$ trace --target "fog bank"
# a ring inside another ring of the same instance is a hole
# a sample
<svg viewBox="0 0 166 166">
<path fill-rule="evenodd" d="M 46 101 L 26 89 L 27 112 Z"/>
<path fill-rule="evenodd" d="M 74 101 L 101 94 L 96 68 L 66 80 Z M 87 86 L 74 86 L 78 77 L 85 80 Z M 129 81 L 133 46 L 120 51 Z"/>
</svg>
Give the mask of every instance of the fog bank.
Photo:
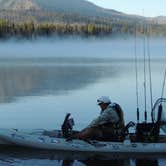
<svg viewBox="0 0 166 166">
<path fill-rule="evenodd" d="M 0 42 L 0 58 L 42 58 L 49 57 L 47 58 L 60 57 L 71 57 L 102 58 L 134 58 L 135 42 L 135 38 L 117 38 L 107 39 L 109 38 L 101 39 L 92 38 L 86 39 L 75 38 L 59 39 L 55 39 L 41 39 L 28 41 L 18 40 L 12 40 Z M 166 46 L 166 40 L 164 37 L 163 39 L 159 38 L 155 39 L 154 38 L 149 40 L 150 45 L 149 50 L 152 57 L 159 58 L 165 58 Z M 144 44 L 143 39 L 139 38 L 137 41 L 137 54 L 139 58 L 143 58 L 143 52 Z M 145 47 L 147 51 L 147 43 Z"/>
</svg>

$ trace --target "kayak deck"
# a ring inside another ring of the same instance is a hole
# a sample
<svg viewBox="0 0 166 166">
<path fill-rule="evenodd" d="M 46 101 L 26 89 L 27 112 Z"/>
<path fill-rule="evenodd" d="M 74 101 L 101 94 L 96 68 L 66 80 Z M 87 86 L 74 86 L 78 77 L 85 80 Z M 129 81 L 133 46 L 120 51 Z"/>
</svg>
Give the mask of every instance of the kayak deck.
<svg viewBox="0 0 166 166">
<path fill-rule="evenodd" d="M 66 141 L 66 139 L 61 137 L 61 133 L 57 130 L 53 131 L 42 131 L 25 132 L 17 130 L 9 130 L 5 129 L 7 130 L 0 130 L 0 140 L 1 140 L 7 143 L 5 144 L 31 148 L 49 150 L 64 151 L 75 152 L 79 152 L 90 153 L 94 155 L 100 154 L 103 155 L 118 154 L 122 153 L 123 154 L 154 154 L 158 153 L 162 154 L 166 154 L 166 141 L 165 143 L 166 138 L 165 136 L 161 136 L 161 142 L 155 143 L 151 143 L 131 142 L 130 140 L 126 139 L 125 141 L 121 142 L 112 142 L 92 141 L 88 141 L 88 142 L 81 140 L 76 140 Z M 58 137 L 54 137 L 58 135 L 60 136 Z"/>
</svg>

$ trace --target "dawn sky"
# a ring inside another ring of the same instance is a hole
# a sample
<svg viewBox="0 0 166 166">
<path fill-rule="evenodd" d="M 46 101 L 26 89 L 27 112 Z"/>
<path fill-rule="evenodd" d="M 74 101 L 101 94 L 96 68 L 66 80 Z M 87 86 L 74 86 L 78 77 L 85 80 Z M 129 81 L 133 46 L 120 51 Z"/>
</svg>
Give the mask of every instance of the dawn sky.
<svg viewBox="0 0 166 166">
<path fill-rule="evenodd" d="M 149 16 L 150 17 L 163 15 L 166 16 L 166 0 L 87 0 L 94 3 L 97 5 L 101 6 L 105 8 L 113 9 L 129 14 L 136 14 L 140 15 Z"/>
</svg>

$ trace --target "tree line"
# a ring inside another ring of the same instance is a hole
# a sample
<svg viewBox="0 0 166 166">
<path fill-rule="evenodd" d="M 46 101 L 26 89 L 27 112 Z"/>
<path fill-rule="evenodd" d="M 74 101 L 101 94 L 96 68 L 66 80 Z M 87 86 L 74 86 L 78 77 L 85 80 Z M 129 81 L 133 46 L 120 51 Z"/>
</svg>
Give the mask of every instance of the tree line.
<svg viewBox="0 0 166 166">
<path fill-rule="evenodd" d="M 94 23 L 95 22 L 78 23 L 50 22 L 36 22 L 32 21 L 22 22 L 12 22 L 8 20 L 1 19 L 0 22 L 0 39 L 4 39 L 13 37 L 22 38 L 33 38 L 43 36 L 54 36 L 52 35 L 61 36 L 66 36 L 77 35 L 83 37 L 88 37 L 93 36 L 98 37 L 102 37 L 114 34 L 132 34 L 132 35 L 136 33 L 139 34 L 160 35 L 166 35 L 166 25 L 151 24 L 144 26 L 140 23 L 138 24 L 122 22 L 112 22 L 104 24 Z"/>
<path fill-rule="evenodd" d="M 112 33 L 112 26 L 108 25 L 90 24 L 92 23 L 83 24 L 73 23 L 75 24 L 61 23 L 34 23 L 33 21 L 21 23 L 13 23 L 9 21 L 0 20 L 0 38 L 21 37 L 29 38 L 41 36 L 50 36 L 55 35 L 60 36 L 73 35 L 86 36 L 84 37 L 93 36 L 103 36 L 108 35 Z"/>
</svg>

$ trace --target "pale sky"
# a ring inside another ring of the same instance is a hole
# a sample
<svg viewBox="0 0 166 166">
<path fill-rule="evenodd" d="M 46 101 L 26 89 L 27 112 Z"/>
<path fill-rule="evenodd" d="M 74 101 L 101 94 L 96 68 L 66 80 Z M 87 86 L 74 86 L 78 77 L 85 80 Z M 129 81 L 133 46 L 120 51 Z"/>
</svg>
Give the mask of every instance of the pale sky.
<svg viewBox="0 0 166 166">
<path fill-rule="evenodd" d="M 135 14 L 142 15 L 150 17 L 158 16 L 163 15 L 161 16 L 166 16 L 166 0 L 87 0 L 94 3 L 99 6 L 106 8 L 113 9 L 129 14 Z"/>
</svg>

